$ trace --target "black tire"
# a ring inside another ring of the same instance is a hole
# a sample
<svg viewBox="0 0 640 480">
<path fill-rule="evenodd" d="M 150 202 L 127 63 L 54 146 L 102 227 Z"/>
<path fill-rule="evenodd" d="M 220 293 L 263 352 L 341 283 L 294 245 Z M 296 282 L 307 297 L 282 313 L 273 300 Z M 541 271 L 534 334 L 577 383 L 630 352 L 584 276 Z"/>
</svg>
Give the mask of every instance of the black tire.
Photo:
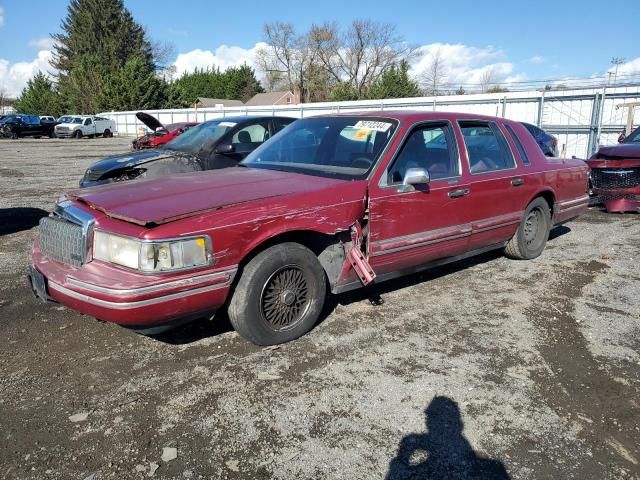
<svg viewBox="0 0 640 480">
<path fill-rule="evenodd" d="M 51 131 L 48 136 L 53 139 L 54 138 L 56 138 L 56 135 L 54 131 Z"/>
<path fill-rule="evenodd" d="M 10 136 L 10 138 L 15 140 L 19 138 L 19 136 L 17 132 L 12 132 Z"/>
<path fill-rule="evenodd" d="M 109 129 L 105 129 L 103 133 L 103 137 L 106 138 L 111 138 L 113 135 L 111 131 Z"/>
<path fill-rule="evenodd" d="M 81 131 L 80 130 L 76 130 L 73 134 L 73 138 L 79 139 L 83 136 Z"/>
<path fill-rule="evenodd" d="M 42 137 L 39 135 L 33 137 L 36 139 L 40 139 Z"/>
<path fill-rule="evenodd" d="M 305 247 L 296 243 L 283 243 L 271 247 L 260 253 L 249 262 L 244 269 L 231 299 L 228 310 L 230 321 L 237 332 L 244 338 L 258 345 L 272 345 L 284 343 L 296 339 L 311 330 L 318 320 L 323 307 L 327 291 L 324 271 L 315 254 Z"/>
<path fill-rule="evenodd" d="M 506 246 L 504 250 L 507 257 L 520 260 L 528 260 L 538 257 L 542 252 L 546 245 L 551 227 L 551 217 L 549 205 L 544 198 L 538 197 L 533 200 L 527 207 L 516 233 Z"/>
</svg>

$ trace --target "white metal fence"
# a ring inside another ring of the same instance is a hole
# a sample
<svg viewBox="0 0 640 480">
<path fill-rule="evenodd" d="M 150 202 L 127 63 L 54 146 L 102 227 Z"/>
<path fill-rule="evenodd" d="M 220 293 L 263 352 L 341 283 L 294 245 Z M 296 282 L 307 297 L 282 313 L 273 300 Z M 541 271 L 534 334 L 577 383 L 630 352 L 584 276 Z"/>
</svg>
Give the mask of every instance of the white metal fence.
<svg viewBox="0 0 640 480">
<path fill-rule="evenodd" d="M 504 117 L 537 125 L 558 137 L 560 151 L 563 155 L 585 158 L 591 155 L 599 145 L 613 144 L 626 125 L 628 111 L 624 108 L 615 108 L 622 104 L 640 101 L 640 85 L 574 90 L 515 92 L 376 100 L 312 103 L 296 105 L 185 109 L 146 110 L 165 124 L 190 121 L 204 121 L 216 118 L 243 115 L 280 115 L 298 118 L 330 113 L 378 110 L 409 110 L 466 112 Z M 118 135 L 137 136 L 144 127 L 135 117 L 135 111 L 121 112 L 105 112 L 98 114 L 115 120 Z M 640 124 L 640 109 L 636 109 L 634 125 Z"/>
</svg>

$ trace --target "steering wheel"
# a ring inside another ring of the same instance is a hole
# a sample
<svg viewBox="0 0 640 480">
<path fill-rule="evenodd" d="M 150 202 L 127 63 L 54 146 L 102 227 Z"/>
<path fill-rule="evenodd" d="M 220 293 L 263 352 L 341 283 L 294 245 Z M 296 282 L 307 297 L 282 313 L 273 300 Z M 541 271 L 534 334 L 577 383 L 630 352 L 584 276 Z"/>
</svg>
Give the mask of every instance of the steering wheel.
<svg viewBox="0 0 640 480">
<path fill-rule="evenodd" d="M 370 168 L 373 163 L 373 162 L 370 158 L 366 157 L 362 156 L 364 157 L 356 157 L 356 158 L 352 160 L 351 165 L 353 168 L 359 168 L 366 169 Z"/>
</svg>

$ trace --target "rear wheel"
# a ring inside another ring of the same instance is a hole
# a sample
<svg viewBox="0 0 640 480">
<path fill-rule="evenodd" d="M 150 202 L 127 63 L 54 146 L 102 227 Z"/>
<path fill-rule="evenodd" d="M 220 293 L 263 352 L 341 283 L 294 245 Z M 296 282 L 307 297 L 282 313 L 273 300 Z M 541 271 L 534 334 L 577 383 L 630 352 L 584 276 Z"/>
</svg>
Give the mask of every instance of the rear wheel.
<svg viewBox="0 0 640 480">
<path fill-rule="evenodd" d="M 505 253 L 509 258 L 518 259 L 532 259 L 538 257 L 545 248 L 551 226 L 551 216 L 549 206 L 545 199 L 538 197 L 531 202 L 526 209 L 517 231 L 513 238 L 509 241 L 505 248 Z"/>
<path fill-rule="evenodd" d="M 111 131 L 109 129 L 105 129 L 103 133 L 103 137 L 106 138 L 111 138 L 113 135 Z"/>
<path fill-rule="evenodd" d="M 293 340 L 307 333 L 316 323 L 320 315 L 326 295 L 326 283 L 324 271 L 315 254 L 305 247 L 296 243 L 283 243 L 269 248 L 260 253 L 247 264 L 233 294 L 228 311 L 231 323 L 242 337 L 259 345 L 273 345 Z"/>
</svg>

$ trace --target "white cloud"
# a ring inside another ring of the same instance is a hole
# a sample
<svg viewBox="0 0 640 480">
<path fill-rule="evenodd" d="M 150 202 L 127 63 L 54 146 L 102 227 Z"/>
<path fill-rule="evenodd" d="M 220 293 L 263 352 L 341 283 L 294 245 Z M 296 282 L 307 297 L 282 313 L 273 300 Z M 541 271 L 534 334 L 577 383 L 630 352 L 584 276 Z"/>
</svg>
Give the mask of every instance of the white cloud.
<svg viewBox="0 0 640 480">
<path fill-rule="evenodd" d="M 257 50 L 267 45 L 260 42 L 255 44 L 252 48 L 247 49 L 237 46 L 221 45 L 213 52 L 210 50 L 197 49 L 184 53 L 178 55 L 174 64 L 176 68 L 176 73 L 178 77 L 186 72 L 193 72 L 196 68 L 203 69 L 217 67 L 224 71 L 227 67 L 240 66 L 245 63 L 251 66 L 255 66 L 255 59 Z"/>
<path fill-rule="evenodd" d="M 40 50 L 36 58 L 29 62 L 23 62 L 11 63 L 7 60 L 0 58 L 0 90 L 3 90 L 9 97 L 18 97 L 28 80 L 34 76 L 39 71 L 52 75 L 56 72 L 51 65 L 52 54 L 52 50 Z"/>
<path fill-rule="evenodd" d="M 55 41 L 50 37 L 45 37 L 37 39 L 31 40 L 28 45 L 33 48 L 40 50 L 52 50 Z"/>
<path fill-rule="evenodd" d="M 489 71 L 492 83 L 499 83 L 523 81 L 527 78 L 526 73 L 516 73 L 514 63 L 504 61 L 505 53 L 490 46 L 481 48 L 460 44 L 434 43 L 418 47 L 417 55 L 411 66 L 411 73 L 419 79 L 430 64 L 434 55 L 440 54 L 446 76 L 445 83 L 454 88 L 458 85 L 479 85 Z"/>
<path fill-rule="evenodd" d="M 541 64 L 545 62 L 547 60 L 543 57 L 538 55 L 533 55 L 529 60 L 530 63 L 535 64 Z"/>
<path fill-rule="evenodd" d="M 5 20 L 4 11 L 4 7 L 0 6 L 0 27 L 3 27 L 4 25 Z"/>
</svg>

